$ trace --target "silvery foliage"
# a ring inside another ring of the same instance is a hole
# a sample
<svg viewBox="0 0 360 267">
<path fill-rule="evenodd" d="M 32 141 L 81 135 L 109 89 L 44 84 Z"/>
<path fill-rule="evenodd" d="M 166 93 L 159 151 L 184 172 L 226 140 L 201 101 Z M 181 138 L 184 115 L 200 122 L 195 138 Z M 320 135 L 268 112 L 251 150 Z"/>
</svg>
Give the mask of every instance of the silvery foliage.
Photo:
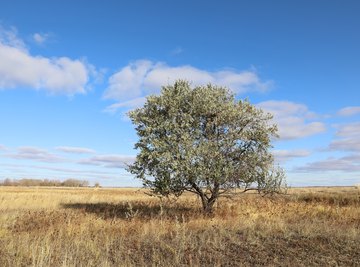
<svg viewBox="0 0 360 267">
<path fill-rule="evenodd" d="M 212 209 L 212 205 L 221 194 L 232 192 L 236 187 L 244 191 L 251 190 L 257 190 L 265 194 L 277 192 L 281 189 L 284 179 L 284 172 L 278 167 L 273 167 L 273 158 L 270 152 L 272 137 L 276 137 L 277 127 L 271 123 L 272 115 L 264 112 L 250 103 L 246 100 L 236 100 L 234 96 L 228 89 L 211 85 L 192 88 L 188 82 L 179 80 L 173 85 L 163 87 L 160 96 L 150 95 L 143 107 L 129 112 L 129 116 L 136 128 L 139 139 L 134 147 L 139 151 L 135 163 L 129 167 L 129 171 L 143 181 L 144 186 L 151 189 L 153 194 L 168 196 L 172 195 L 179 196 L 186 190 L 198 194 L 201 198 L 204 209 Z"/>
</svg>

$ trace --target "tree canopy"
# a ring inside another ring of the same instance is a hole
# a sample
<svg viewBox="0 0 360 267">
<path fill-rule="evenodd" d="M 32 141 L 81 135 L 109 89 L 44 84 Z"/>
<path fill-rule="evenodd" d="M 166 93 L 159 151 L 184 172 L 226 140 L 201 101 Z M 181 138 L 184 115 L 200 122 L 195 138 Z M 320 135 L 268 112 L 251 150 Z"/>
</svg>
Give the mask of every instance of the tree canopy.
<svg viewBox="0 0 360 267">
<path fill-rule="evenodd" d="M 220 195 L 232 193 L 234 188 L 239 188 L 243 191 L 254 190 L 264 194 L 276 192 L 280 190 L 284 180 L 284 172 L 273 164 L 273 157 L 269 151 L 272 138 L 276 136 L 277 126 L 271 122 L 272 116 L 251 104 L 246 100 L 236 100 L 234 95 L 228 89 L 211 85 L 191 87 L 189 82 L 180 80 L 171 85 L 163 86 L 160 96 L 150 95 L 143 107 L 129 112 L 129 116 L 136 127 L 136 131 L 139 137 L 135 147 L 139 152 L 134 163 L 129 168 L 130 172 L 143 181 L 144 186 L 151 189 L 152 193 L 167 196 L 171 195 L 180 196 L 183 192 L 188 191 L 199 195 L 205 212 L 212 212 L 214 203 Z"/>
</svg>

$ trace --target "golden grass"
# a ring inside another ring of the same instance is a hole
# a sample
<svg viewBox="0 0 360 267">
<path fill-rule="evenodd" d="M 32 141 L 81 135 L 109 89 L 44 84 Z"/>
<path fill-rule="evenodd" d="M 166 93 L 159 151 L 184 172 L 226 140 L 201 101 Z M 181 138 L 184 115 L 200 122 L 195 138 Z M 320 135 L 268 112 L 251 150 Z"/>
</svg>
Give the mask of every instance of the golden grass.
<svg viewBox="0 0 360 267">
<path fill-rule="evenodd" d="M 360 190 L 354 187 L 290 189 L 290 196 L 265 198 L 252 194 L 246 194 L 238 197 L 234 200 L 222 199 L 218 202 L 215 213 L 211 218 L 202 216 L 198 199 L 191 195 L 182 196 L 178 202 L 168 202 L 147 196 L 142 189 L 110 189 L 34 188 L 0 187 L 0 266 L 163 266 L 360 266 Z"/>
</svg>

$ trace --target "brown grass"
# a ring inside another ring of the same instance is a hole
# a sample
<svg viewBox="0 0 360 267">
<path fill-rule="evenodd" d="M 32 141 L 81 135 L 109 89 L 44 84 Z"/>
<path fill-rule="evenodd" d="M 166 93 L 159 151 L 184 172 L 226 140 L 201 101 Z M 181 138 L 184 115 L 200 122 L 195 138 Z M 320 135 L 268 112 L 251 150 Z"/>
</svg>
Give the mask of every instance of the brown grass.
<svg viewBox="0 0 360 267">
<path fill-rule="evenodd" d="M 360 266 L 360 190 L 356 188 L 323 188 L 291 189 L 290 195 L 273 198 L 265 198 L 252 194 L 246 194 L 238 197 L 234 200 L 221 199 L 217 206 L 214 216 L 210 218 L 202 216 L 198 199 L 190 195 L 183 196 L 178 202 L 169 202 L 149 197 L 140 189 L 93 189 L 0 187 L 0 266 L 173 266 Z"/>
</svg>

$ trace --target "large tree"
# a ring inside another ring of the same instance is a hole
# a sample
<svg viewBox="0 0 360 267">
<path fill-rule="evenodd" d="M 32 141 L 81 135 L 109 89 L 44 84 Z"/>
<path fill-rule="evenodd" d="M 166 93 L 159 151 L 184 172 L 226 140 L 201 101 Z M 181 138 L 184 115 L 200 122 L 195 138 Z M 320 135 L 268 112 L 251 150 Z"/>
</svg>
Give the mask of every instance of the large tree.
<svg viewBox="0 0 360 267">
<path fill-rule="evenodd" d="M 185 190 L 198 195 L 202 202 L 203 210 L 207 213 L 212 213 L 214 204 L 220 195 L 232 193 L 236 187 L 243 191 L 256 190 L 265 194 L 279 191 L 282 185 L 284 174 L 280 168 L 274 168 L 272 155 L 269 151 L 272 137 L 276 136 L 277 126 L 271 123 L 272 116 L 251 104 L 246 100 L 236 100 L 234 96 L 228 89 L 211 85 L 192 88 L 188 82 L 179 80 L 172 85 L 163 87 L 160 96 L 150 95 L 143 107 L 129 112 L 129 116 L 135 125 L 139 139 L 135 146 L 139 152 L 134 163 L 129 168 L 130 172 L 134 174 L 143 181 L 144 186 L 151 189 L 152 193 L 167 196 L 171 195 L 180 196 Z"/>
</svg>

